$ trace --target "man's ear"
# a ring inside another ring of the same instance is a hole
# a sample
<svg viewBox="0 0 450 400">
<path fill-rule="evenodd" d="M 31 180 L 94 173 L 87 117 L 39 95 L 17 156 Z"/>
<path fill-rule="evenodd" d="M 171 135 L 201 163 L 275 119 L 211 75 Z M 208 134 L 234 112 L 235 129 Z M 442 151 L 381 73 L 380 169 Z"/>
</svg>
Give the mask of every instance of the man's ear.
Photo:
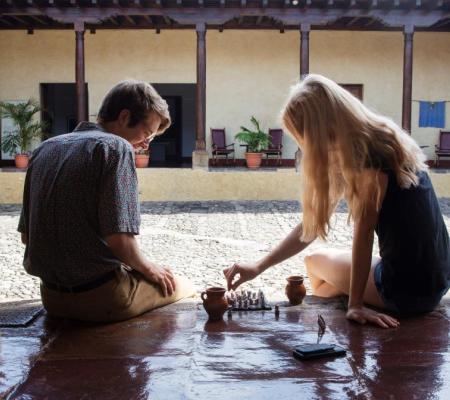
<svg viewBox="0 0 450 400">
<path fill-rule="evenodd" d="M 120 111 L 117 121 L 118 119 L 119 126 L 123 128 L 128 127 L 129 122 L 130 118 L 130 112 L 128 109 L 124 109 Z"/>
</svg>

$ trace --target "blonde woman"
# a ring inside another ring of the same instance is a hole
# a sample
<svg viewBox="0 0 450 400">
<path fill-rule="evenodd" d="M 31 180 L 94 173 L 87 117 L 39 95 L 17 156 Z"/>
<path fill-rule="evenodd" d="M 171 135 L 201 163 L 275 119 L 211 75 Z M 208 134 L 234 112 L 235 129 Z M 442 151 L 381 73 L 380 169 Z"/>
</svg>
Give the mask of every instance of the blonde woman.
<svg viewBox="0 0 450 400">
<path fill-rule="evenodd" d="M 343 252 L 329 249 L 315 252 L 304 258 L 313 293 L 318 296 L 329 297 L 344 294 L 349 294 L 347 318 L 363 324 L 370 322 L 385 328 L 398 326 L 398 320 L 385 313 L 365 307 L 364 303 L 397 314 L 415 315 L 432 311 L 447 291 L 450 283 L 450 260 L 449 237 L 424 161 L 424 155 L 413 139 L 392 121 L 371 111 L 349 93 L 331 80 L 319 75 L 310 75 L 294 88 L 282 113 L 284 125 L 303 151 L 302 169 L 303 187 L 302 193 L 303 221 L 283 241 L 264 258 L 254 263 L 238 263 L 224 270 L 229 289 L 234 289 L 244 282 L 252 279 L 270 267 L 302 251 L 317 237 L 326 238 L 330 225 L 330 219 L 339 200 L 344 197 L 349 207 L 349 217 L 355 222 L 352 252 Z M 371 257 L 375 231 L 378 236 L 381 257 Z"/>
</svg>

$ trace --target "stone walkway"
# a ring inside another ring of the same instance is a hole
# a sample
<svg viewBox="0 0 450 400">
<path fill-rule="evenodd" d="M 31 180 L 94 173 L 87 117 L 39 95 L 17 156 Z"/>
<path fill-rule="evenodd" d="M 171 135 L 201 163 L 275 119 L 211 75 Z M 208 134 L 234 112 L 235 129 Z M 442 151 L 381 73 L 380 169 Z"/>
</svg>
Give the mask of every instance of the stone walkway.
<svg viewBox="0 0 450 400">
<path fill-rule="evenodd" d="M 247 201 L 249 202 L 144 202 L 141 207 L 142 217 L 141 234 L 139 238 L 143 251 L 152 261 L 170 266 L 174 272 L 188 276 L 194 283 L 199 292 L 208 286 L 226 284 L 221 270 L 235 262 L 253 261 L 263 256 L 282 239 L 286 236 L 301 219 L 301 215 L 298 203 L 277 201 L 269 202 Z M 23 247 L 16 229 L 18 222 L 20 206 L 14 205 L 0 205 L 0 301 L 39 298 L 39 288 L 37 279 L 26 274 L 22 267 Z M 347 215 L 345 207 L 340 207 L 333 218 L 334 226 L 327 243 L 316 241 L 303 253 L 269 270 L 253 281 L 245 284 L 245 288 L 255 290 L 262 288 L 271 299 L 284 297 L 285 277 L 294 274 L 305 274 L 303 257 L 313 250 L 324 245 L 351 250 L 352 227 L 347 224 Z M 441 198 L 440 203 L 448 229 L 450 229 L 450 198 Z M 375 244 L 374 255 L 379 251 Z M 306 287 L 310 284 L 306 279 Z"/>
</svg>

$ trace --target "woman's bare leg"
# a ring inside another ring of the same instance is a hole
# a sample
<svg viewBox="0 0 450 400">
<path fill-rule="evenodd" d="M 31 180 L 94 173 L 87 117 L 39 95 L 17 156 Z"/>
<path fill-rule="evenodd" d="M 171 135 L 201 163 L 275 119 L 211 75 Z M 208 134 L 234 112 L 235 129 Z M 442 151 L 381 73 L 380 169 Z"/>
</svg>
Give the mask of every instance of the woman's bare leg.
<svg viewBox="0 0 450 400">
<path fill-rule="evenodd" d="M 351 261 L 352 257 L 350 252 L 333 249 L 324 249 L 315 252 L 305 257 L 305 262 L 312 289 L 313 294 L 322 297 L 332 297 L 342 295 L 348 295 L 350 286 Z M 367 283 L 364 295 L 364 302 L 371 305 L 381 308 L 385 308 L 384 304 L 376 288 L 374 280 L 374 268 L 381 259 L 378 257 L 372 257 L 372 264 Z"/>
</svg>

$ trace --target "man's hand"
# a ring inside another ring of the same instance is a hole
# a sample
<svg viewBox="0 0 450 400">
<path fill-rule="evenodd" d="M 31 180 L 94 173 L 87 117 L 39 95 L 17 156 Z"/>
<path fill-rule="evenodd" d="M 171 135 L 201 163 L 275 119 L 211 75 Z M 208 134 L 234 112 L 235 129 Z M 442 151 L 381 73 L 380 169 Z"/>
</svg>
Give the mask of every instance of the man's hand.
<svg viewBox="0 0 450 400">
<path fill-rule="evenodd" d="M 399 321 L 394 318 L 382 313 L 377 312 L 368 308 L 361 306 L 355 306 L 348 309 L 346 316 L 347 319 L 355 321 L 361 324 L 365 324 L 367 322 L 377 325 L 384 328 L 395 328 L 400 325 Z"/>
<path fill-rule="evenodd" d="M 262 272 L 259 267 L 256 263 L 236 263 L 231 267 L 227 268 L 222 271 L 226 277 L 228 290 L 234 290 L 243 283 L 250 280 L 254 279 L 256 277 Z M 239 274 L 239 278 L 233 283 L 233 279 Z"/>
<path fill-rule="evenodd" d="M 175 282 L 174 275 L 168 267 L 159 266 L 154 264 L 150 264 L 150 265 L 147 269 L 143 271 L 144 276 L 150 281 L 159 285 L 161 288 L 164 297 L 170 296 L 174 293 L 175 289 Z"/>
<path fill-rule="evenodd" d="M 144 275 L 145 278 L 154 283 L 158 284 L 161 288 L 162 293 L 165 297 L 172 295 L 176 288 L 173 274 L 168 267 L 163 267 L 156 265 L 148 260 L 142 253 L 139 248 L 138 244 L 133 234 L 125 233 L 116 233 L 108 236 L 104 239 L 114 255 L 126 265 L 139 272 Z"/>
</svg>

